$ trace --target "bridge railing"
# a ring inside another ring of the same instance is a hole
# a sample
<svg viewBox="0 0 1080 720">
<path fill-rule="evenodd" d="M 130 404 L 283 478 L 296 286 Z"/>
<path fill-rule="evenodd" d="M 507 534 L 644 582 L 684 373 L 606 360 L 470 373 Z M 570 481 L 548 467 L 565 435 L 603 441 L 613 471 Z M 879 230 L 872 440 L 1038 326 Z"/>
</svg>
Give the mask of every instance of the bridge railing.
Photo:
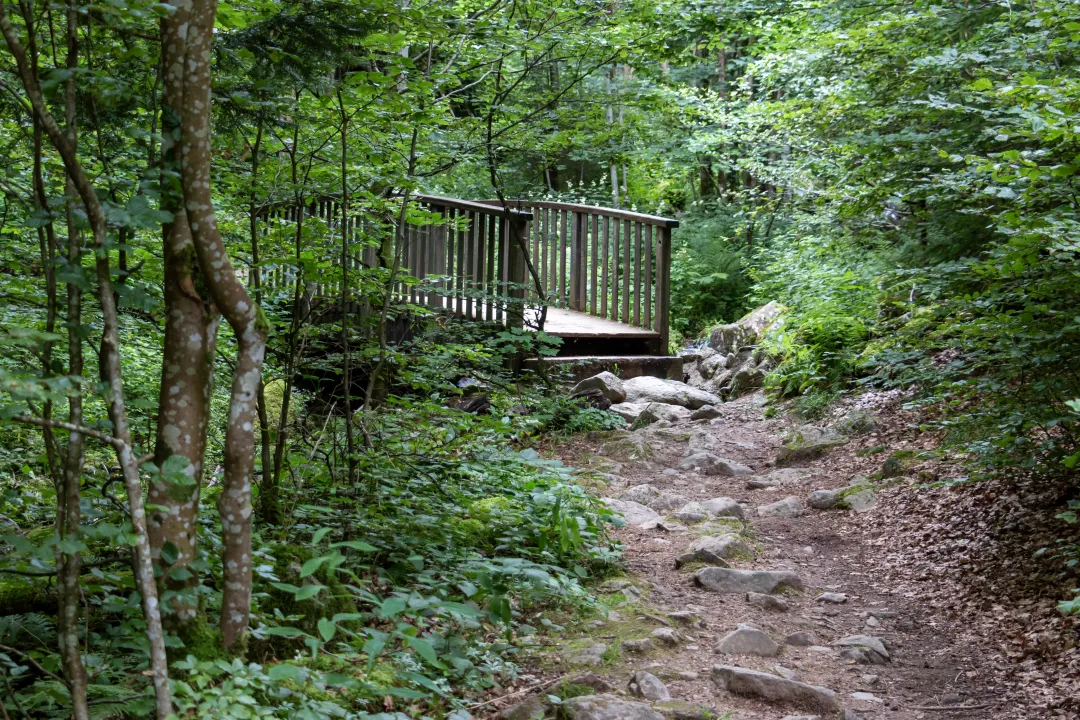
<svg viewBox="0 0 1080 720">
<path fill-rule="evenodd" d="M 568 203 L 540 201 L 471 201 L 419 194 L 413 198 L 422 208 L 443 218 L 443 222 L 405 226 L 400 260 L 402 275 L 416 278 L 417 282 L 398 281 L 392 290 L 398 298 L 465 317 L 517 326 L 534 325 L 539 305 L 562 308 L 655 332 L 660 338 L 660 347 L 667 347 L 670 287 L 671 230 L 679 226 L 676 220 L 628 211 Z M 306 207 L 304 217 L 317 217 L 341 233 L 340 205 L 332 198 L 323 198 Z M 271 287 L 294 282 L 296 268 L 283 267 L 264 273 L 263 284 Z M 380 261 L 375 247 L 358 248 L 349 263 L 354 267 L 375 267 Z M 294 224 L 300 216 L 296 208 L 281 205 L 268 212 L 267 221 Z M 314 298 L 338 296 L 340 283 L 314 281 L 309 289 Z M 353 238 L 363 232 L 368 222 L 360 215 L 350 219 L 345 229 Z"/>
</svg>

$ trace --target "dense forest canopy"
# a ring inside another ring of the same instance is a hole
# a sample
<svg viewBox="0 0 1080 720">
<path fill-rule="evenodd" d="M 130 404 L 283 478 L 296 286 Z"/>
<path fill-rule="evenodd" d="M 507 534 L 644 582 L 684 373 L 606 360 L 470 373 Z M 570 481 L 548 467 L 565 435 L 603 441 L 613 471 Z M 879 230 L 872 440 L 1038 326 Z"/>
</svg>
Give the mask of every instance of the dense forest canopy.
<svg viewBox="0 0 1080 720">
<path fill-rule="evenodd" d="M 445 228 L 448 218 L 416 202 L 419 194 L 495 202 L 547 199 L 677 217 L 671 268 L 672 352 L 771 300 L 786 310 L 764 345 L 775 366 L 764 382 L 769 397 L 814 420 L 840 395 L 868 385 L 904 389 L 973 480 L 1009 473 L 1061 484 L 1061 525 L 1076 525 L 1075 471 L 1080 457 L 1080 226 L 1077 204 L 1080 6 L 1067 0 L 843 0 L 592 2 L 587 0 L 214 2 L 0 0 L 0 419 L 0 703 L 5 717 L 132 716 L 357 717 L 378 713 L 456 715 L 517 669 L 518 653 L 551 625 L 545 610 L 592 607 L 588 583 L 620 567 L 609 511 L 564 467 L 531 449 L 549 436 L 621 427 L 621 419 L 568 398 L 555 377 L 519 361 L 556 353 L 559 341 L 539 332 L 456 321 L 395 300 L 393 289 L 414 284 L 401 259 L 410 228 Z M 489 414 L 460 413 L 475 384 L 483 388 Z M 314 286 L 338 288 L 338 309 L 315 303 Z M 1046 551 L 1075 566 L 1077 546 L 1065 542 Z M 1061 612 L 1080 612 L 1080 600 L 1062 599 Z"/>
</svg>

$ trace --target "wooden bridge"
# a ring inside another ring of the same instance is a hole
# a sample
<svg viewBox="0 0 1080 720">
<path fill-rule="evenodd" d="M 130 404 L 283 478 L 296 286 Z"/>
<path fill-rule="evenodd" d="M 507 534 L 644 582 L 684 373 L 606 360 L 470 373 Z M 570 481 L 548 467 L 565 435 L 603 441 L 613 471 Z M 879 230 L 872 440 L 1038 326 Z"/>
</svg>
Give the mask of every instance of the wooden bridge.
<svg viewBox="0 0 1080 720">
<path fill-rule="evenodd" d="M 419 194 L 411 200 L 442 221 L 407 223 L 400 248 L 400 279 L 392 288 L 397 299 L 463 317 L 544 331 L 563 340 L 561 356 L 664 356 L 668 353 L 671 236 L 676 220 L 621 210 L 566 203 L 539 201 L 471 201 Z M 340 205 L 334 198 L 325 198 L 306 208 L 305 216 L 322 218 L 329 226 L 340 226 Z M 375 267 L 380 263 L 377 247 L 368 246 L 355 254 L 349 265 Z M 296 222 L 296 208 L 278 207 L 267 213 L 267 221 Z M 273 287 L 291 281 L 288 269 L 269 272 L 263 284 Z M 316 297 L 339 297 L 338 283 L 320 283 L 313 289 Z M 362 220 L 352 220 L 349 228 L 362 228 Z"/>
</svg>

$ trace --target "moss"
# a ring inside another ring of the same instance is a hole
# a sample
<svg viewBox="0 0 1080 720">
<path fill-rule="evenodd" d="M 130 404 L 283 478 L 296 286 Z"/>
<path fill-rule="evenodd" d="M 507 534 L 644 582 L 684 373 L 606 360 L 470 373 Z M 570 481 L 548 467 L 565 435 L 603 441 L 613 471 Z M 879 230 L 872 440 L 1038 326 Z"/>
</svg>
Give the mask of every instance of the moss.
<svg viewBox="0 0 1080 720">
<path fill-rule="evenodd" d="M 596 690 L 591 686 L 569 682 L 565 682 L 558 687 L 558 695 L 561 699 L 566 700 L 577 697 L 587 696 L 596 694 Z"/>
<path fill-rule="evenodd" d="M 901 450 L 893 453 L 882 463 L 882 476 L 886 478 L 893 477 L 905 474 L 911 468 L 918 463 L 918 457 L 916 452 L 909 450 Z"/>
<path fill-rule="evenodd" d="M 471 518 L 459 519 L 452 524 L 451 531 L 456 540 L 463 545 L 468 546 L 479 546 L 488 544 L 489 537 L 484 525 L 479 520 Z"/>
<path fill-rule="evenodd" d="M 55 590 L 50 583 L 26 577 L 20 577 L 13 580 L 0 579 L 0 615 L 12 615 L 39 612 L 54 614 L 56 610 L 56 595 Z"/>
<path fill-rule="evenodd" d="M 502 515 L 512 512 L 515 508 L 514 503 L 508 498 L 504 496 L 494 496 L 481 499 L 470 504 L 468 508 L 470 517 L 486 525 L 495 520 L 503 519 Z"/>
<path fill-rule="evenodd" d="M 301 568 L 306 561 L 316 556 L 304 546 L 290 545 L 276 545 L 271 547 L 271 554 L 275 558 L 274 572 L 280 583 L 299 586 L 321 584 L 325 588 L 314 599 L 297 602 L 293 594 L 266 583 L 258 589 L 268 594 L 269 598 L 262 601 L 266 606 L 262 610 L 276 609 L 286 616 L 299 616 L 296 626 L 311 634 L 316 634 L 318 621 L 323 618 L 330 618 L 339 613 L 356 613 L 357 609 L 348 590 L 337 576 L 325 563 L 313 574 L 305 578 L 300 577 Z"/>
<path fill-rule="evenodd" d="M 225 651 L 222 645 L 222 638 L 219 628 L 210 624 L 205 613 L 201 611 L 195 617 L 182 625 L 173 633 L 183 642 L 183 648 L 170 648 L 170 659 L 174 659 L 188 655 L 193 655 L 200 660 L 226 659 L 230 654 Z M 245 652 L 234 652 L 234 656 L 243 656 Z M 244 643 L 242 650 L 246 650 L 246 643 Z"/>
</svg>

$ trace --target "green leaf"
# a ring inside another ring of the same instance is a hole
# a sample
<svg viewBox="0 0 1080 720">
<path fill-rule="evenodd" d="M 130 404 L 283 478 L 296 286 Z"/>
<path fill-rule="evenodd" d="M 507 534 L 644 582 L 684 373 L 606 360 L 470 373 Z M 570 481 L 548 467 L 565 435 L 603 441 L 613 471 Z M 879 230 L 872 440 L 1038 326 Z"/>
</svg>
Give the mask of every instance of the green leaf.
<svg viewBox="0 0 1080 720">
<path fill-rule="evenodd" d="M 332 543 L 329 547 L 334 548 L 345 547 L 365 552 L 377 552 L 379 549 L 363 541 L 341 541 L 343 542 Z"/>
<path fill-rule="evenodd" d="M 311 542 L 312 545 L 317 545 L 327 534 L 331 532 L 332 528 L 321 528 L 313 534 Z"/>
<path fill-rule="evenodd" d="M 273 636 L 288 638 L 307 638 L 311 636 L 298 628 L 286 626 L 281 627 L 273 627 L 264 629 L 265 634 Z"/>
<path fill-rule="evenodd" d="M 306 561 L 303 565 L 300 572 L 300 578 L 305 578 L 315 573 L 329 558 L 329 556 L 323 556 L 321 557 L 313 558 Z"/>
<path fill-rule="evenodd" d="M 308 585 L 301 588 L 295 595 L 295 599 L 298 601 L 302 601 L 310 599 L 316 596 L 325 587 L 321 585 Z"/>
<path fill-rule="evenodd" d="M 328 642 L 333 638 L 336 632 L 337 628 L 336 624 L 332 621 L 322 617 L 317 624 L 318 630 L 324 641 Z"/>
<path fill-rule="evenodd" d="M 286 680 L 298 682 L 302 681 L 303 674 L 301 668 L 288 663 L 281 663 L 272 666 L 268 671 L 268 675 L 272 681 L 279 682 Z"/>
<path fill-rule="evenodd" d="M 413 649 L 425 660 L 434 666 L 443 667 L 441 663 L 439 662 L 433 646 L 427 640 L 417 637 L 403 636 L 405 643 Z"/>
</svg>

